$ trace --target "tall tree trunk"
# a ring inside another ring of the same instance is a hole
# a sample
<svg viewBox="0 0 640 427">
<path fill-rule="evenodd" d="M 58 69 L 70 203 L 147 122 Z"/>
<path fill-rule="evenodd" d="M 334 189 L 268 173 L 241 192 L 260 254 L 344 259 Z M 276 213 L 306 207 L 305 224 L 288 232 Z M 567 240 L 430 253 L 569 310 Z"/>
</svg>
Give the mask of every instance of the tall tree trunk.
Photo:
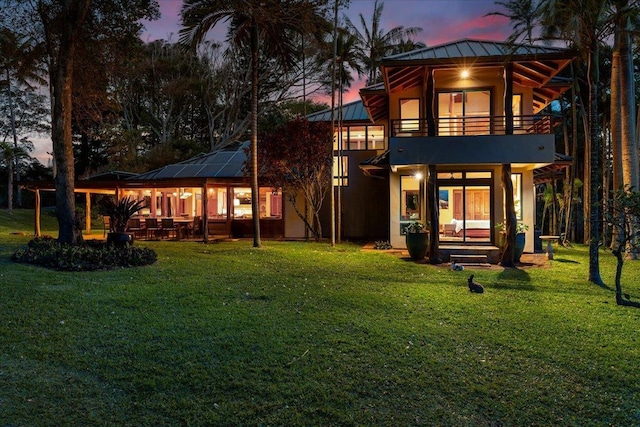
<svg viewBox="0 0 640 427">
<path fill-rule="evenodd" d="M 18 144 L 16 124 L 15 115 L 15 111 L 13 103 L 13 96 L 12 92 L 10 71 L 8 66 L 6 67 L 7 89 L 10 112 L 10 118 L 13 141 L 13 145 L 12 156 L 7 156 L 8 172 L 9 176 L 8 185 L 8 211 L 9 215 L 13 215 L 13 196 L 14 174 L 17 174 L 18 166 Z"/>
<path fill-rule="evenodd" d="M 253 244 L 253 247 L 257 248 L 261 247 L 260 228 L 260 222 L 258 168 L 257 150 L 258 138 L 258 69 L 259 51 L 258 28 L 254 21 L 251 30 L 251 58 L 252 76 L 251 127 L 251 181 L 252 203 Z M 252 13 L 252 20 L 255 20 Z"/>
<path fill-rule="evenodd" d="M 436 165 L 430 164 L 428 166 L 427 183 L 427 196 L 430 227 L 429 246 L 429 262 L 432 264 L 438 264 L 442 263 L 439 253 L 439 197 L 437 187 L 437 176 Z"/>
<path fill-rule="evenodd" d="M 517 219 L 515 211 L 513 192 L 513 184 L 511 178 L 511 164 L 502 164 L 502 184 L 505 202 L 505 209 L 506 231 L 505 240 L 500 265 L 506 267 L 514 267 L 514 255 L 516 235 L 516 229 Z"/>
<path fill-rule="evenodd" d="M 589 185 L 588 190 L 590 198 L 589 203 L 590 207 L 589 216 L 589 273 L 588 280 L 596 284 L 600 285 L 604 284 L 599 271 L 599 255 L 600 233 L 601 213 L 602 205 L 600 196 L 601 184 L 601 140 L 598 119 L 598 102 L 597 98 L 598 92 L 599 75 L 598 64 L 598 46 L 593 46 L 589 58 L 588 70 L 589 78 L 589 101 L 590 109 L 589 113 L 590 125 L 590 162 Z"/>
<path fill-rule="evenodd" d="M 72 91 L 74 56 L 78 39 L 78 33 L 87 16 L 90 0 L 66 0 L 62 6 L 62 15 L 56 19 L 52 19 L 43 8 L 39 10 L 44 25 L 50 57 L 52 61 L 50 73 L 51 79 L 52 103 L 52 136 L 54 159 L 56 166 L 55 184 L 56 194 L 56 210 L 59 227 L 59 233 L 58 240 L 62 243 L 76 244 L 78 235 L 74 232 L 75 222 L 74 177 L 74 160 L 72 144 Z M 60 37 L 56 38 L 55 32 L 59 32 Z"/>
<path fill-rule="evenodd" d="M 619 79 L 620 87 L 621 129 L 621 147 L 622 185 L 634 186 L 638 178 L 638 161 L 636 149 L 635 121 L 635 91 L 633 63 L 629 33 L 626 30 L 620 34 L 620 75 Z"/>
</svg>

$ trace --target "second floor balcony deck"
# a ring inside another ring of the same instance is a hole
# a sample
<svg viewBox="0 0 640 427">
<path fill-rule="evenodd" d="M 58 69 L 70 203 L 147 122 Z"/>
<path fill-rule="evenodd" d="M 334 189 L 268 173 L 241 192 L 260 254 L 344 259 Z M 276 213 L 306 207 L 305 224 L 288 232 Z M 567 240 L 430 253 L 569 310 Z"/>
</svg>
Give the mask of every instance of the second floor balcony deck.
<svg viewBox="0 0 640 427">
<path fill-rule="evenodd" d="M 533 116 L 514 116 L 513 121 L 513 132 L 506 132 L 505 116 L 470 116 L 451 118 L 440 118 L 435 121 L 435 128 L 430 133 L 426 119 L 412 119 L 392 120 L 389 144 L 391 165 L 433 164 L 494 164 L 507 163 L 530 164 L 545 164 L 553 162 L 555 151 L 555 136 L 552 131 L 556 122 L 550 115 L 537 115 Z"/>
<path fill-rule="evenodd" d="M 435 127 L 434 132 L 429 133 L 428 120 L 423 118 L 391 120 L 391 137 L 425 137 L 431 135 L 443 137 L 450 136 L 473 136 L 506 135 L 506 116 L 465 116 L 463 117 L 443 117 L 435 119 Z M 551 134 L 556 120 L 550 115 L 513 116 L 513 135 L 538 134 Z"/>
</svg>

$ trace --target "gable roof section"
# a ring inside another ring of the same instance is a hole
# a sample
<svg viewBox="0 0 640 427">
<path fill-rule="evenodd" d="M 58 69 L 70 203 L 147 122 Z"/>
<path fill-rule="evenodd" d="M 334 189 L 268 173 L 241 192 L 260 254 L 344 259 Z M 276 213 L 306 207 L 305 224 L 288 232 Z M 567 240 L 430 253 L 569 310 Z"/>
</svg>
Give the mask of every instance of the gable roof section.
<svg viewBox="0 0 640 427">
<path fill-rule="evenodd" d="M 565 54 L 568 49 L 545 46 L 514 44 L 503 42 L 475 40 L 471 39 L 463 39 L 431 47 L 427 47 L 389 56 L 383 58 L 383 62 L 404 61 L 415 61 L 419 60 L 430 61 L 432 60 L 450 62 L 457 59 L 472 58 L 480 60 L 484 58 L 496 58 L 503 61 L 505 57 L 524 57 Z"/>
<path fill-rule="evenodd" d="M 464 39 L 432 47 L 417 49 L 412 51 L 386 57 L 381 61 L 386 90 L 391 93 L 413 87 L 426 86 L 425 81 L 428 69 L 446 68 L 468 66 L 502 66 L 508 63 L 513 64 L 513 77 L 516 84 L 532 88 L 534 96 L 534 113 L 538 112 L 568 88 L 568 84 L 560 84 L 553 78 L 575 58 L 574 52 L 568 49 L 546 46 L 524 45 L 501 42 Z"/>
<path fill-rule="evenodd" d="M 223 150 L 202 154 L 181 162 L 168 165 L 158 169 L 145 173 L 136 176 L 130 179 L 138 181 L 172 179 L 205 178 L 239 178 L 245 176 L 242 170 L 247 158 L 245 150 L 251 142 L 247 141 L 238 145 L 234 145 L 232 149 Z"/>
</svg>

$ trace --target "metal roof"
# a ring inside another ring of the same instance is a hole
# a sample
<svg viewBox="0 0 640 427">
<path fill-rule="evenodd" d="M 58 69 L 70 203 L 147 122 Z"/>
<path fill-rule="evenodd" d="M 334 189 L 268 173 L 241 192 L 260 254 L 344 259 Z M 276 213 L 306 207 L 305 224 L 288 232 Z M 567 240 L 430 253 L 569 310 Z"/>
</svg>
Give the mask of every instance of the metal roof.
<svg viewBox="0 0 640 427">
<path fill-rule="evenodd" d="M 369 122 L 371 121 L 361 100 L 342 105 L 342 122 L 362 122 L 364 121 Z M 330 108 L 306 116 L 307 120 L 312 121 L 316 121 L 327 122 L 331 121 L 331 110 Z M 338 107 L 335 108 L 336 113 L 335 118 L 337 120 Z"/>
<path fill-rule="evenodd" d="M 451 60 L 465 58 L 501 57 L 518 56 L 532 56 L 564 54 L 570 51 L 568 49 L 545 46 L 514 44 L 503 42 L 475 40 L 471 39 L 464 39 L 435 46 L 418 49 L 407 52 L 389 56 L 383 58 L 383 63 L 387 61 L 403 61 L 428 60 L 432 59 L 439 60 L 447 59 Z"/>
<path fill-rule="evenodd" d="M 231 148 L 209 153 L 202 154 L 181 162 L 168 165 L 158 169 L 129 178 L 137 181 L 146 180 L 173 179 L 182 178 L 229 178 L 244 177 L 243 168 L 247 158 L 246 150 L 250 144 L 249 140 L 237 145 L 235 145 Z"/>
</svg>

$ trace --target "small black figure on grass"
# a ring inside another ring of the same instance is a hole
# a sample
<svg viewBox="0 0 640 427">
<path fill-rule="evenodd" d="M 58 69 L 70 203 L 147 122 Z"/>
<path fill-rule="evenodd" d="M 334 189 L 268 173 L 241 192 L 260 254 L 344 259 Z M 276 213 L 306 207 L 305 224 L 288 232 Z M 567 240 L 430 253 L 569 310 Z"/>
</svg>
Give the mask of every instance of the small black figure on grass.
<svg viewBox="0 0 640 427">
<path fill-rule="evenodd" d="M 484 287 L 480 284 L 474 281 L 474 275 L 471 275 L 468 279 L 468 283 L 469 289 L 471 292 L 478 293 L 483 293 L 484 291 Z"/>
</svg>

